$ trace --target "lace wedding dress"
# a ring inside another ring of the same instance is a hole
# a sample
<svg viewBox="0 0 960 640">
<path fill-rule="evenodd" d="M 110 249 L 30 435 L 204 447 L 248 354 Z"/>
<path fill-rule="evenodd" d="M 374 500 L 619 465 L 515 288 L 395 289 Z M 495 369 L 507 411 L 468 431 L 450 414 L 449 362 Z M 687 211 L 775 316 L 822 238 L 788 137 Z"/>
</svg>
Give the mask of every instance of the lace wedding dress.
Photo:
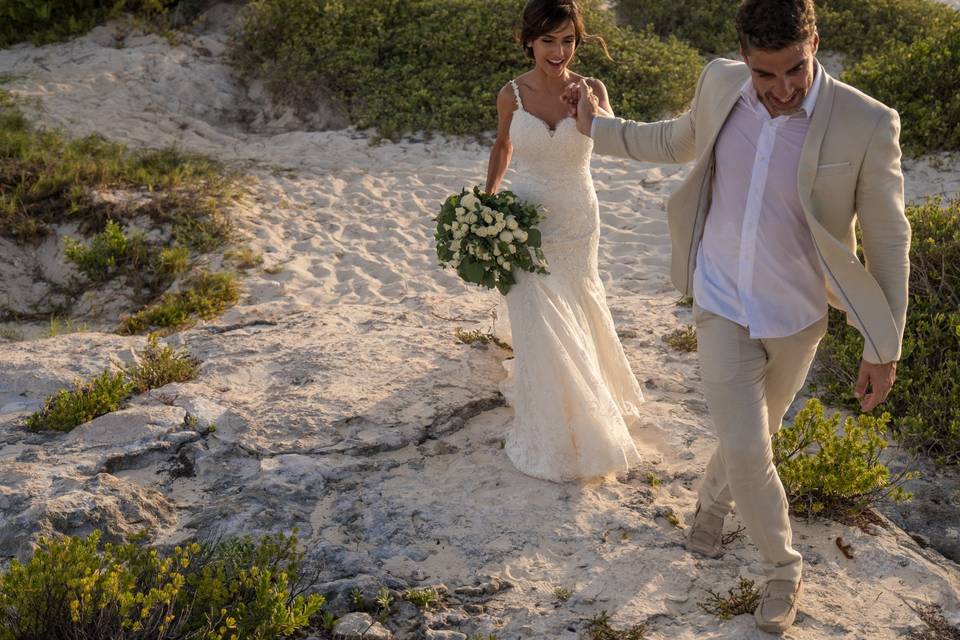
<svg viewBox="0 0 960 640">
<path fill-rule="evenodd" d="M 639 454 L 627 428 L 638 419 L 638 405 L 644 398 L 619 342 L 598 273 L 599 216 L 597 199 L 589 169 L 593 140 L 579 133 L 572 118 L 563 119 L 552 132 L 546 123 L 524 109 L 516 83 L 511 80 L 517 101 L 510 129 L 517 172 L 510 188 L 520 199 L 545 206 L 546 214 L 539 226 L 550 275 L 516 272 L 516 283 L 502 300 L 494 332 L 513 347 L 514 358 L 503 363 L 509 373 L 499 388 L 516 413 L 506 438 L 505 452 L 518 470 L 535 477 L 555 481 L 592 477 L 625 470 L 639 461 Z"/>
</svg>

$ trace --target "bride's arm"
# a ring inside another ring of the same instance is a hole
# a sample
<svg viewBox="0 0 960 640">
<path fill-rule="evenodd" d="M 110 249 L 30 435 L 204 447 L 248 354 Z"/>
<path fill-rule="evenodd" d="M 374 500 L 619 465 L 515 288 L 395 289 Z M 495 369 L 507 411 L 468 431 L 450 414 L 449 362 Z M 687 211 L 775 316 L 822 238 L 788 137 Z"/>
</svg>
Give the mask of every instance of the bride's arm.
<svg viewBox="0 0 960 640">
<path fill-rule="evenodd" d="M 603 82 L 595 78 L 586 78 L 587 83 L 591 88 L 598 99 L 599 103 L 598 105 L 601 111 L 600 115 L 603 117 L 614 117 L 614 112 L 610 104 L 607 90 Z"/>
<path fill-rule="evenodd" d="M 491 150 L 488 165 L 485 191 L 492 194 L 497 191 L 509 165 L 512 154 L 512 143 L 509 136 L 509 131 L 514 109 L 516 108 L 516 99 L 511 86 L 508 82 L 500 91 L 497 98 L 498 124 L 496 139 Z"/>
</svg>

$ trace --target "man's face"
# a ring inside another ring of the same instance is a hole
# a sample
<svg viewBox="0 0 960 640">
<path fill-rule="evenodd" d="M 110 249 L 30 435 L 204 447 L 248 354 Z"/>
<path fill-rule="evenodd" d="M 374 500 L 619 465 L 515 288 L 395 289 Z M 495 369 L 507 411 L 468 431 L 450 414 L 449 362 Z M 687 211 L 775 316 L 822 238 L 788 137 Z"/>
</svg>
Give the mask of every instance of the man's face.
<svg viewBox="0 0 960 640">
<path fill-rule="evenodd" d="M 813 84 L 815 68 L 815 57 L 819 43 L 819 36 L 815 34 L 807 43 L 793 45 L 774 51 L 755 49 L 746 54 L 741 48 L 741 55 L 751 71 L 752 81 L 758 96 L 772 117 L 793 114 L 800 110 L 802 104 Z"/>
</svg>

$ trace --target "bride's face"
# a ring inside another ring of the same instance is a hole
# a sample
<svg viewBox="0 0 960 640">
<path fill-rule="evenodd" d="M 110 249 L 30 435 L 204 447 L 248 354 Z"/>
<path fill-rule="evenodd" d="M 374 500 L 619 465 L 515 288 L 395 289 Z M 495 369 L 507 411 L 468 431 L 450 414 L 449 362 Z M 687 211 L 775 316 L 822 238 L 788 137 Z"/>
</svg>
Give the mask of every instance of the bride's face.
<svg viewBox="0 0 960 640">
<path fill-rule="evenodd" d="M 529 45 L 532 49 L 537 67 L 550 76 L 562 76 L 573 57 L 576 49 L 576 33 L 573 21 L 569 21 L 558 29 L 544 34 L 533 40 Z"/>
</svg>

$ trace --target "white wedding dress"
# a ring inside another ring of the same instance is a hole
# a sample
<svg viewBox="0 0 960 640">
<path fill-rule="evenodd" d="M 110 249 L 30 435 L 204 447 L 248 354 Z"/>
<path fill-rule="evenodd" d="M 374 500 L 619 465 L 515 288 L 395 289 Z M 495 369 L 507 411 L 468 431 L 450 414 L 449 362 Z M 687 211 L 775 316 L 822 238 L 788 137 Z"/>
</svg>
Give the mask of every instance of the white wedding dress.
<svg viewBox="0 0 960 640">
<path fill-rule="evenodd" d="M 530 476 L 555 481 L 585 478 L 626 470 L 641 459 L 628 429 L 639 417 L 638 405 L 643 401 L 642 393 L 619 342 L 598 273 L 599 207 L 589 168 L 593 141 L 578 132 L 574 118 L 563 119 L 552 132 L 544 122 L 524 109 L 516 83 L 511 81 L 518 103 L 509 129 L 517 168 L 510 188 L 523 201 L 544 205 L 546 212 L 540 227 L 549 275 L 516 272 L 516 283 L 502 300 L 494 333 L 512 345 L 515 358 L 503 362 L 509 374 L 499 387 L 516 414 L 506 436 L 505 452 L 517 469 Z"/>
</svg>

